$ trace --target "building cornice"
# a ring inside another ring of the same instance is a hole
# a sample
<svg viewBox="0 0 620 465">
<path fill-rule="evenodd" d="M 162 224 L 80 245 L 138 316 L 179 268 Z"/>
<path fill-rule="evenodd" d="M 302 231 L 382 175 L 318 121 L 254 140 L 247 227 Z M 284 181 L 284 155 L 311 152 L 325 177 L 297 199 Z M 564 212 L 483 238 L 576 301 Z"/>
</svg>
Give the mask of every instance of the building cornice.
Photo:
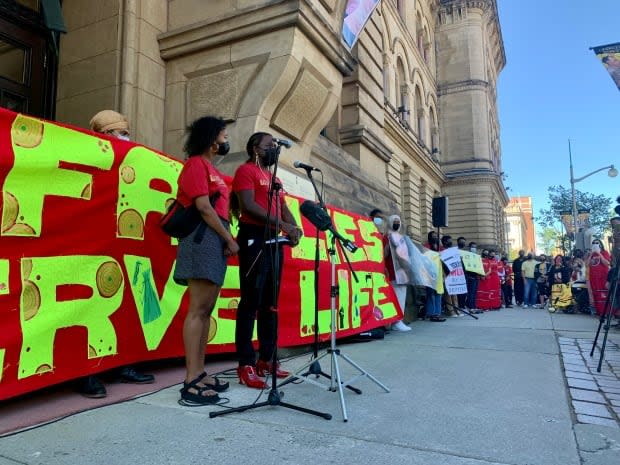
<svg viewBox="0 0 620 465">
<path fill-rule="evenodd" d="M 338 31 L 334 30 L 313 6 L 309 0 L 300 0 L 295 2 L 281 1 L 230 13 L 176 29 L 159 35 L 158 37 L 162 59 L 167 60 L 236 42 L 280 30 L 295 27 L 299 28 L 308 38 L 332 63 L 344 76 L 351 75 L 357 62 L 342 40 Z"/>
<path fill-rule="evenodd" d="M 386 162 L 391 161 L 392 154 L 390 150 L 376 134 L 366 126 L 362 125 L 354 125 L 342 128 L 340 132 L 340 144 L 343 146 L 353 144 L 361 144 L 366 147 L 381 159 Z"/>
<path fill-rule="evenodd" d="M 488 81 L 476 79 L 469 79 L 471 80 L 466 80 L 454 82 L 449 83 L 440 85 L 437 92 L 438 96 L 446 95 L 454 93 L 464 92 L 467 91 L 478 90 L 486 92 L 490 87 L 490 85 Z"/>
</svg>

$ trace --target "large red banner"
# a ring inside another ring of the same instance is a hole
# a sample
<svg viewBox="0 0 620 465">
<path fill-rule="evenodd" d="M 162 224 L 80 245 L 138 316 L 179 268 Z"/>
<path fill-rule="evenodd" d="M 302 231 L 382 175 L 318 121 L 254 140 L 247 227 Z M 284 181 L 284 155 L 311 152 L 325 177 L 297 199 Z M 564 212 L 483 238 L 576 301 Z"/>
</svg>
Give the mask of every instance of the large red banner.
<svg viewBox="0 0 620 465">
<path fill-rule="evenodd" d="M 183 355 L 182 328 L 189 294 L 172 280 L 177 242 L 161 232 L 157 222 L 174 196 L 182 162 L 146 147 L 0 109 L 0 182 L 2 186 L 2 211 L 0 242 L 0 400 L 63 381 L 131 363 Z M 349 256 L 359 281 L 354 280 L 339 248 L 335 257 L 337 282 L 337 336 L 341 337 L 386 324 L 402 315 L 384 272 L 382 239 L 373 222 L 338 208 L 329 209 L 336 230 L 361 248 Z M 310 344 L 314 339 L 315 302 L 314 287 L 315 227 L 298 213 L 302 199 L 287 195 L 286 201 L 306 234 L 297 248 L 285 247 L 285 263 L 279 307 L 279 346 Z M 240 296 L 237 260 L 230 260 L 225 282 L 213 314 L 208 352 L 234 352 L 235 313 Z M 327 252 L 329 235 L 320 234 L 319 305 L 319 331 L 321 340 L 328 340 L 330 329 L 330 288 L 331 268 Z"/>
</svg>

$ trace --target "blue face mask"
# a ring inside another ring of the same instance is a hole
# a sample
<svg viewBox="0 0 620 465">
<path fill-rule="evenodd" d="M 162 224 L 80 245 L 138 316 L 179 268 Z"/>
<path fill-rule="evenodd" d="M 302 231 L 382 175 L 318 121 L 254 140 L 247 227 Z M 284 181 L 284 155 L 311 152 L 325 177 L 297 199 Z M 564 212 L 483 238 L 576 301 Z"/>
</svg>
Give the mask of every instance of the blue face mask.
<svg viewBox="0 0 620 465">
<path fill-rule="evenodd" d="M 372 219 L 374 223 L 377 227 L 381 227 L 383 224 L 383 219 L 379 217 L 376 217 Z"/>
</svg>

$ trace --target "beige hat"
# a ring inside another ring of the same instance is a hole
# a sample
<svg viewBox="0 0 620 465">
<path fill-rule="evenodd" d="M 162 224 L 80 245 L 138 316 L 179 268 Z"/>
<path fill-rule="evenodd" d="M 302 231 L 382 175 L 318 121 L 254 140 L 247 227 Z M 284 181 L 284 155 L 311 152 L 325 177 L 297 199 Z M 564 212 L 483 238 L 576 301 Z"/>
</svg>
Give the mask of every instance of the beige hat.
<svg viewBox="0 0 620 465">
<path fill-rule="evenodd" d="M 90 122 L 90 129 L 96 132 L 102 133 L 107 131 L 124 129 L 129 130 L 129 124 L 125 116 L 113 110 L 103 110 L 94 115 Z"/>
</svg>

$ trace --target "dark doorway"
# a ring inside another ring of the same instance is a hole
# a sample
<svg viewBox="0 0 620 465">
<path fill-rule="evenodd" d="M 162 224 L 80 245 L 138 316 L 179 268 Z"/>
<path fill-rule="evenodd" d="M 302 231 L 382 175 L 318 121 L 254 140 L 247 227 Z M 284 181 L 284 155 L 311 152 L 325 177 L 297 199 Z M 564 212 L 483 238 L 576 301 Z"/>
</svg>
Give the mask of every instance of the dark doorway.
<svg viewBox="0 0 620 465">
<path fill-rule="evenodd" d="M 35 0 L 28 1 L 0 0 L 0 106 L 12 110 L 50 119 L 54 118 L 57 65 L 56 55 L 51 45 L 52 35 L 43 23 L 39 2 Z"/>
</svg>

